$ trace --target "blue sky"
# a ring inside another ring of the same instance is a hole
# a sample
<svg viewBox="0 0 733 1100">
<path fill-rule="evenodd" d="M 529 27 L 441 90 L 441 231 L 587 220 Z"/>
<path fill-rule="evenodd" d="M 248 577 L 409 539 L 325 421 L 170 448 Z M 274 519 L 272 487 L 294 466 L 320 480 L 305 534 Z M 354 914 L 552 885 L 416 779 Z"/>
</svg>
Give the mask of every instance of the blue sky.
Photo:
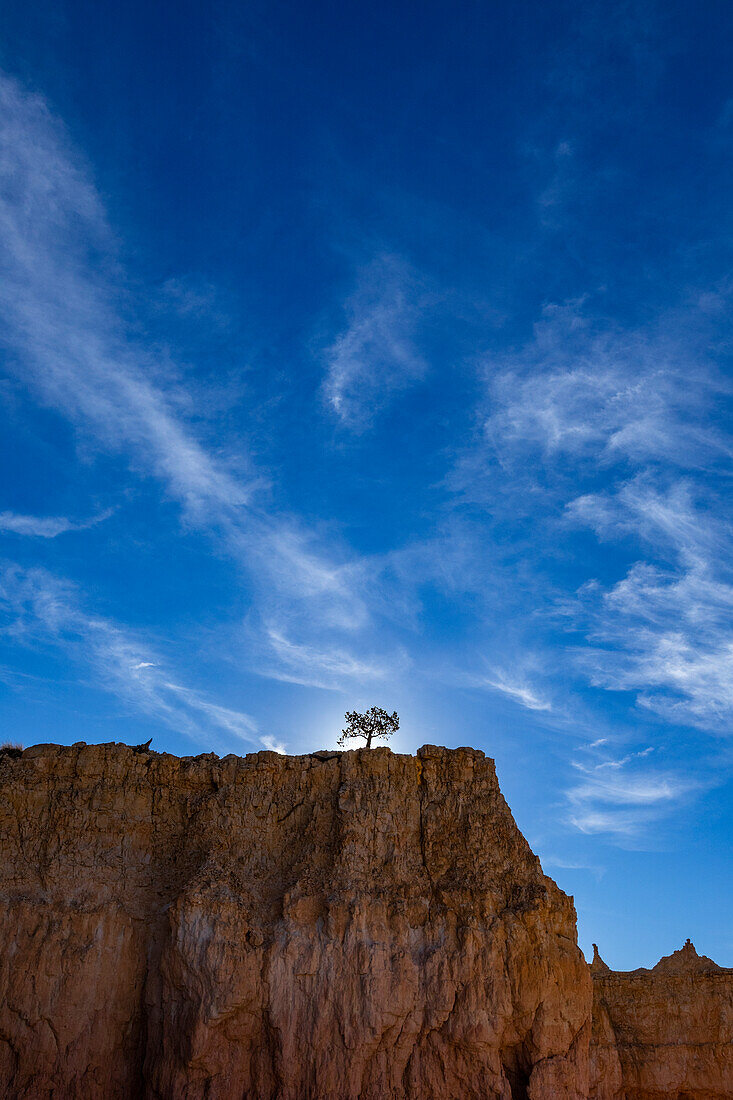
<svg viewBox="0 0 733 1100">
<path fill-rule="evenodd" d="M 179 754 L 311 750 L 335 745 L 344 711 L 380 704 L 402 716 L 393 749 L 473 744 L 495 758 L 504 794 L 547 871 L 576 899 L 583 950 L 595 940 L 612 967 L 650 965 L 691 936 L 700 951 L 732 966 L 730 857 L 733 691 L 732 335 L 733 17 L 725 2 L 363 5 L 264 3 L 98 4 L 9 2 L 0 42 L 0 323 L 3 486 L 0 502 L 0 707 L 5 740 L 143 742 Z"/>
</svg>

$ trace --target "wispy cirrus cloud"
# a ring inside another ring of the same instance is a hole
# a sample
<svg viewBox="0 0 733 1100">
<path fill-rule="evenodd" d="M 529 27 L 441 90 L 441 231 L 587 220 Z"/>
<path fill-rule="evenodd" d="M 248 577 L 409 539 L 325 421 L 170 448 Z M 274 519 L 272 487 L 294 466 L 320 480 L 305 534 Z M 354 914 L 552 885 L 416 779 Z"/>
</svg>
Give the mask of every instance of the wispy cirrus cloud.
<svg viewBox="0 0 733 1100">
<path fill-rule="evenodd" d="M 254 483 L 241 473 L 247 457 L 236 455 L 237 468 L 210 454 L 181 420 L 177 409 L 185 401 L 173 378 L 147 349 L 129 339 L 121 310 L 126 292 L 125 277 L 116 260 L 112 234 L 89 171 L 64 128 L 41 97 L 27 93 L 17 82 L 0 74 L 0 224 L 2 232 L 0 307 L 6 326 L 5 340 L 18 355 L 16 369 L 46 403 L 85 427 L 105 449 L 123 453 L 146 472 L 157 476 L 193 516 L 210 522 L 214 515 L 238 510 L 251 498 Z"/>
<path fill-rule="evenodd" d="M 593 684 L 613 690 L 634 692 L 639 704 L 676 723 L 689 724 L 724 734 L 730 733 L 733 716 L 733 639 L 729 622 L 733 605 L 733 588 L 697 572 L 667 573 L 645 563 L 636 563 L 624 579 L 604 593 L 596 586 L 590 586 L 581 594 L 590 610 L 590 645 L 575 656 Z"/>
<path fill-rule="evenodd" d="M 92 684 L 108 692 L 138 713 L 152 717 L 201 744 L 227 749 L 227 737 L 254 747 L 265 742 L 259 735 L 257 723 L 247 714 L 211 701 L 207 696 L 172 679 L 165 662 L 146 638 L 139 633 L 86 610 L 77 588 L 40 568 L 26 569 L 7 562 L 0 569 L 0 632 L 22 644 L 37 648 L 52 647 L 65 653 L 90 676 Z"/>
<path fill-rule="evenodd" d="M 641 473 L 630 480 L 619 480 L 611 491 L 581 495 L 569 501 L 565 509 L 565 516 L 569 521 L 591 528 L 604 541 L 632 536 L 653 551 L 672 552 L 676 558 L 689 566 L 702 565 L 714 558 L 726 567 L 730 564 L 733 528 L 729 517 L 714 506 L 714 502 L 696 501 L 696 489 L 694 481 L 684 474 L 660 482 L 660 474 Z"/>
<path fill-rule="evenodd" d="M 416 329 L 424 293 L 414 272 L 402 261 L 391 255 L 382 255 L 360 271 L 357 288 L 345 303 L 346 326 L 324 353 L 326 372 L 322 389 L 325 402 L 338 419 L 351 430 L 362 431 L 370 426 L 376 414 L 398 393 L 423 378 L 428 366 L 415 345 Z"/>
<path fill-rule="evenodd" d="M 694 468 L 717 458 L 731 459 L 733 448 L 726 432 L 709 419 L 710 406 L 717 398 L 730 397 L 729 388 L 696 356 L 699 333 L 678 318 L 675 330 L 626 330 L 601 317 L 594 317 L 585 298 L 545 306 L 530 341 L 513 354 L 485 364 L 490 409 L 484 424 L 485 437 L 505 465 L 534 449 L 550 463 L 569 456 L 579 464 L 588 461 L 608 467 L 621 461 L 641 465 L 663 461 L 674 468 Z"/>
<path fill-rule="evenodd" d="M 380 657 L 371 658 L 353 655 L 343 644 L 320 646 L 295 641 L 288 636 L 283 626 L 270 622 L 265 629 L 266 644 L 262 649 L 262 666 L 273 679 L 329 690 L 344 690 L 348 684 L 358 684 L 381 680 L 397 675 L 406 663 L 405 655 L 394 655 L 388 667 Z"/>
<path fill-rule="evenodd" d="M 19 371 L 45 402 L 86 427 L 105 448 L 123 453 L 162 480 L 193 516 L 211 516 L 211 509 L 237 509 L 251 498 L 252 485 L 222 461 L 214 459 L 182 424 L 176 414 L 177 393 L 172 378 L 167 393 L 162 386 L 164 372 L 148 351 L 129 342 L 119 307 L 126 289 L 123 274 L 116 264 L 112 237 L 102 205 L 87 168 L 58 119 L 40 97 L 28 94 L 10 78 L 0 75 L 0 225 L 2 232 L 0 307 L 6 326 L 5 340 L 17 354 Z"/>
<path fill-rule="evenodd" d="M 64 416 L 103 452 L 122 456 L 139 476 L 156 478 L 167 496 L 180 504 L 184 524 L 204 532 L 249 574 L 260 608 L 275 608 L 308 647 L 321 630 L 353 631 L 366 623 L 369 611 L 362 596 L 360 566 L 347 548 L 292 515 L 273 509 L 268 476 L 259 471 L 239 442 L 227 450 L 219 438 L 214 444 L 191 418 L 190 400 L 174 364 L 131 334 L 124 318 L 130 295 L 105 212 L 90 171 L 61 122 L 41 97 L 28 93 L 16 82 L 0 73 L 0 313 L 14 371 L 40 401 Z M 35 521 L 5 513 L 5 529 L 50 537 L 70 528 L 62 517 Z"/>
<path fill-rule="evenodd" d="M 645 749 L 629 753 L 620 758 L 605 760 L 594 767 L 597 772 L 607 768 L 612 769 L 619 769 L 624 767 L 632 761 L 642 759 L 655 751 L 653 746 L 649 746 Z M 605 743 L 605 738 L 600 740 Z M 600 742 L 594 742 L 594 746 Z"/>
<path fill-rule="evenodd" d="M 556 868 L 563 870 L 586 871 L 591 873 L 598 882 L 603 878 L 606 869 L 604 866 L 591 863 L 582 862 L 550 853 L 541 855 L 541 862 L 543 867 Z"/>
<path fill-rule="evenodd" d="M 490 675 L 477 681 L 478 685 L 506 696 L 526 708 L 533 711 L 548 711 L 552 710 L 552 704 L 544 698 L 526 681 L 499 669 L 494 669 Z"/>
<path fill-rule="evenodd" d="M 636 538 L 644 554 L 621 579 L 605 589 L 597 583 L 587 583 L 579 592 L 578 613 L 584 619 L 590 644 L 577 658 L 593 684 L 613 690 L 635 692 L 639 704 L 675 723 L 690 724 L 721 733 L 729 732 L 733 718 L 733 626 L 733 525 L 730 510 L 688 478 L 680 478 L 661 488 L 648 476 L 621 483 L 613 493 L 590 494 L 571 501 L 566 510 L 570 520 L 592 527 L 603 540 Z"/>
<path fill-rule="evenodd" d="M 613 690 L 634 692 L 640 705 L 670 720 L 726 734 L 733 720 L 733 694 L 730 687 L 733 670 L 733 548 L 731 516 L 701 489 L 696 500 L 694 483 L 678 478 L 667 488 L 659 488 L 648 476 L 620 484 L 614 493 L 585 496 L 571 502 L 567 511 L 574 521 L 585 522 L 604 539 L 635 537 L 644 552 L 621 579 L 605 588 L 591 581 L 579 591 L 578 614 L 584 619 L 590 645 L 576 656 L 593 684 Z"/>
<path fill-rule="evenodd" d="M 700 783 L 688 776 L 684 777 L 672 771 L 648 766 L 647 760 L 654 747 L 650 746 L 642 750 L 631 752 L 618 759 L 604 757 L 594 764 L 573 760 L 573 766 L 581 777 L 566 792 L 570 808 L 568 821 L 583 833 L 605 834 L 617 839 L 639 839 L 643 833 L 683 799 L 700 788 Z"/>
<path fill-rule="evenodd" d="M 565 594 L 556 589 L 554 601 L 565 609 L 567 624 L 586 633 L 587 643 L 568 650 L 568 658 L 594 687 L 633 692 L 639 705 L 671 721 L 721 732 L 732 727 L 730 683 L 733 634 L 730 615 L 733 589 L 733 519 L 727 491 L 733 448 L 726 415 L 733 393 L 707 354 L 709 337 L 694 296 L 659 324 L 627 331 L 594 314 L 584 298 L 544 309 L 529 342 L 511 355 L 485 362 L 486 397 L 480 437 L 461 456 L 450 484 L 465 499 L 477 501 L 499 518 L 523 516 L 531 521 L 533 537 L 556 543 L 587 527 L 602 542 L 622 542 L 624 569 L 612 579 L 593 577 Z"/>
<path fill-rule="evenodd" d="M 106 511 L 86 521 L 74 521 L 65 517 L 44 517 L 27 515 L 6 511 L 0 513 L 0 532 L 4 532 L 24 536 L 39 538 L 55 538 L 60 535 L 69 532 L 86 530 L 108 518 L 112 513 L 111 509 Z"/>
</svg>

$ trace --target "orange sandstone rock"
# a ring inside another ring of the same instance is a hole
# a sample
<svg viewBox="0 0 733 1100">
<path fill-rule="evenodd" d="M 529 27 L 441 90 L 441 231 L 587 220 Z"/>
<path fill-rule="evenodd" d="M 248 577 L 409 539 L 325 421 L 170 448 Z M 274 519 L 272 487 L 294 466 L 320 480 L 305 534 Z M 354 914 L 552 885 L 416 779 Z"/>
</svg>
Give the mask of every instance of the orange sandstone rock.
<svg viewBox="0 0 733 1100">
<path fill-rule="evenodd" d="M 481 752 L 423 747 L 415 758 L 378 749 L 285 758 L 267 751 L 249 756 L 178 758 L 116 746 L 45 746 L 0 761 L 0 1096 L 10 1100 L 536 1100 L 716 1100 L 733 1097 L 733 973 L 696 954 L 690 943 L 649 971 L 612 972 L 595 951 L 590 968 L 577 949 L 573 902 L 544 876 L 499 791 L 493 764 Z"/>
<path fill-rule="evenodd" d="M 0 759 L 0 944 L 0 1094 L 10 1098 L 206 1100 L 583 1100 L 588 1094 L 591 976 L 577 945 L 573 903 L 541 870 L 500 793 L 493 764 L 481 752 L 423 747 L 415 759 L 384 748 L 292 758 L 264 752 L 245 757 L 183 759 L 108 746 L 31 747 L 18 760 Z"/>
<path fill-rule="evenodd" d="M 597 954 L 591 967 L 594 987 L 593 1034 L 591 1045 L 591 1097 L 596 1100 L 730 1100 L 733 1095 L 733 970 L 720 968 L 709 958 L 698 956 L 689 939 L 682 949 L 663 959 L 653 968 L 624 972 L 612 972 Z"/>
</svg>

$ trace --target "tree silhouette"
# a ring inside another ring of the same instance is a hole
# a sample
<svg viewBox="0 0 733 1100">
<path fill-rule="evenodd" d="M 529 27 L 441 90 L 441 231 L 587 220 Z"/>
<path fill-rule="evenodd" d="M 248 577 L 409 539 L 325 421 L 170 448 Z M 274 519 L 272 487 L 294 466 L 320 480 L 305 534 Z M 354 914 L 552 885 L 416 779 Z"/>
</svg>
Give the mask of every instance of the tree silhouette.
<svg viewBox="0 0 733 1100">
<path fill-rule="evenodd" d="M 396 711 L 389 715 L 384 709 L 373 707 L 363 714 L 355 711 L 346 713 L 345 718 L 347 725 L 342 731 L 342 735 L 338 740 L 338 744 L 344 745 L 348 739 L 357 738 L 363 738 L 366 742 L 366 748 L 371 748 L 372 738 L 389 738 L 399 727 L 399 719 Z"/>
</svg>

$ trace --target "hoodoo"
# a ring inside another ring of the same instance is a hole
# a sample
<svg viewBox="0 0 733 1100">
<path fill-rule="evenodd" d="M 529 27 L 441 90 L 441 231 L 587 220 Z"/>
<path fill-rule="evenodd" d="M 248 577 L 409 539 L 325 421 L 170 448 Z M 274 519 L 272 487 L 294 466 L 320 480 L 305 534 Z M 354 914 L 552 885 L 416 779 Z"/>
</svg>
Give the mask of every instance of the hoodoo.
<svg viewBox="0 0 733 1100">
<path fill-rule="evenodd" d="M 662 959 L 652 970 L 641 968 L 631 972 L 613 972 L 601 962 L 592 966 L 594 992 L 591 1052 L 591 1096 L 596 1100 L 724 1100 L 733 1096 L 733 970 L 721 968 L 708 958 L 699 956 L 689 939 L 681 949 Z"/>
</svg>

